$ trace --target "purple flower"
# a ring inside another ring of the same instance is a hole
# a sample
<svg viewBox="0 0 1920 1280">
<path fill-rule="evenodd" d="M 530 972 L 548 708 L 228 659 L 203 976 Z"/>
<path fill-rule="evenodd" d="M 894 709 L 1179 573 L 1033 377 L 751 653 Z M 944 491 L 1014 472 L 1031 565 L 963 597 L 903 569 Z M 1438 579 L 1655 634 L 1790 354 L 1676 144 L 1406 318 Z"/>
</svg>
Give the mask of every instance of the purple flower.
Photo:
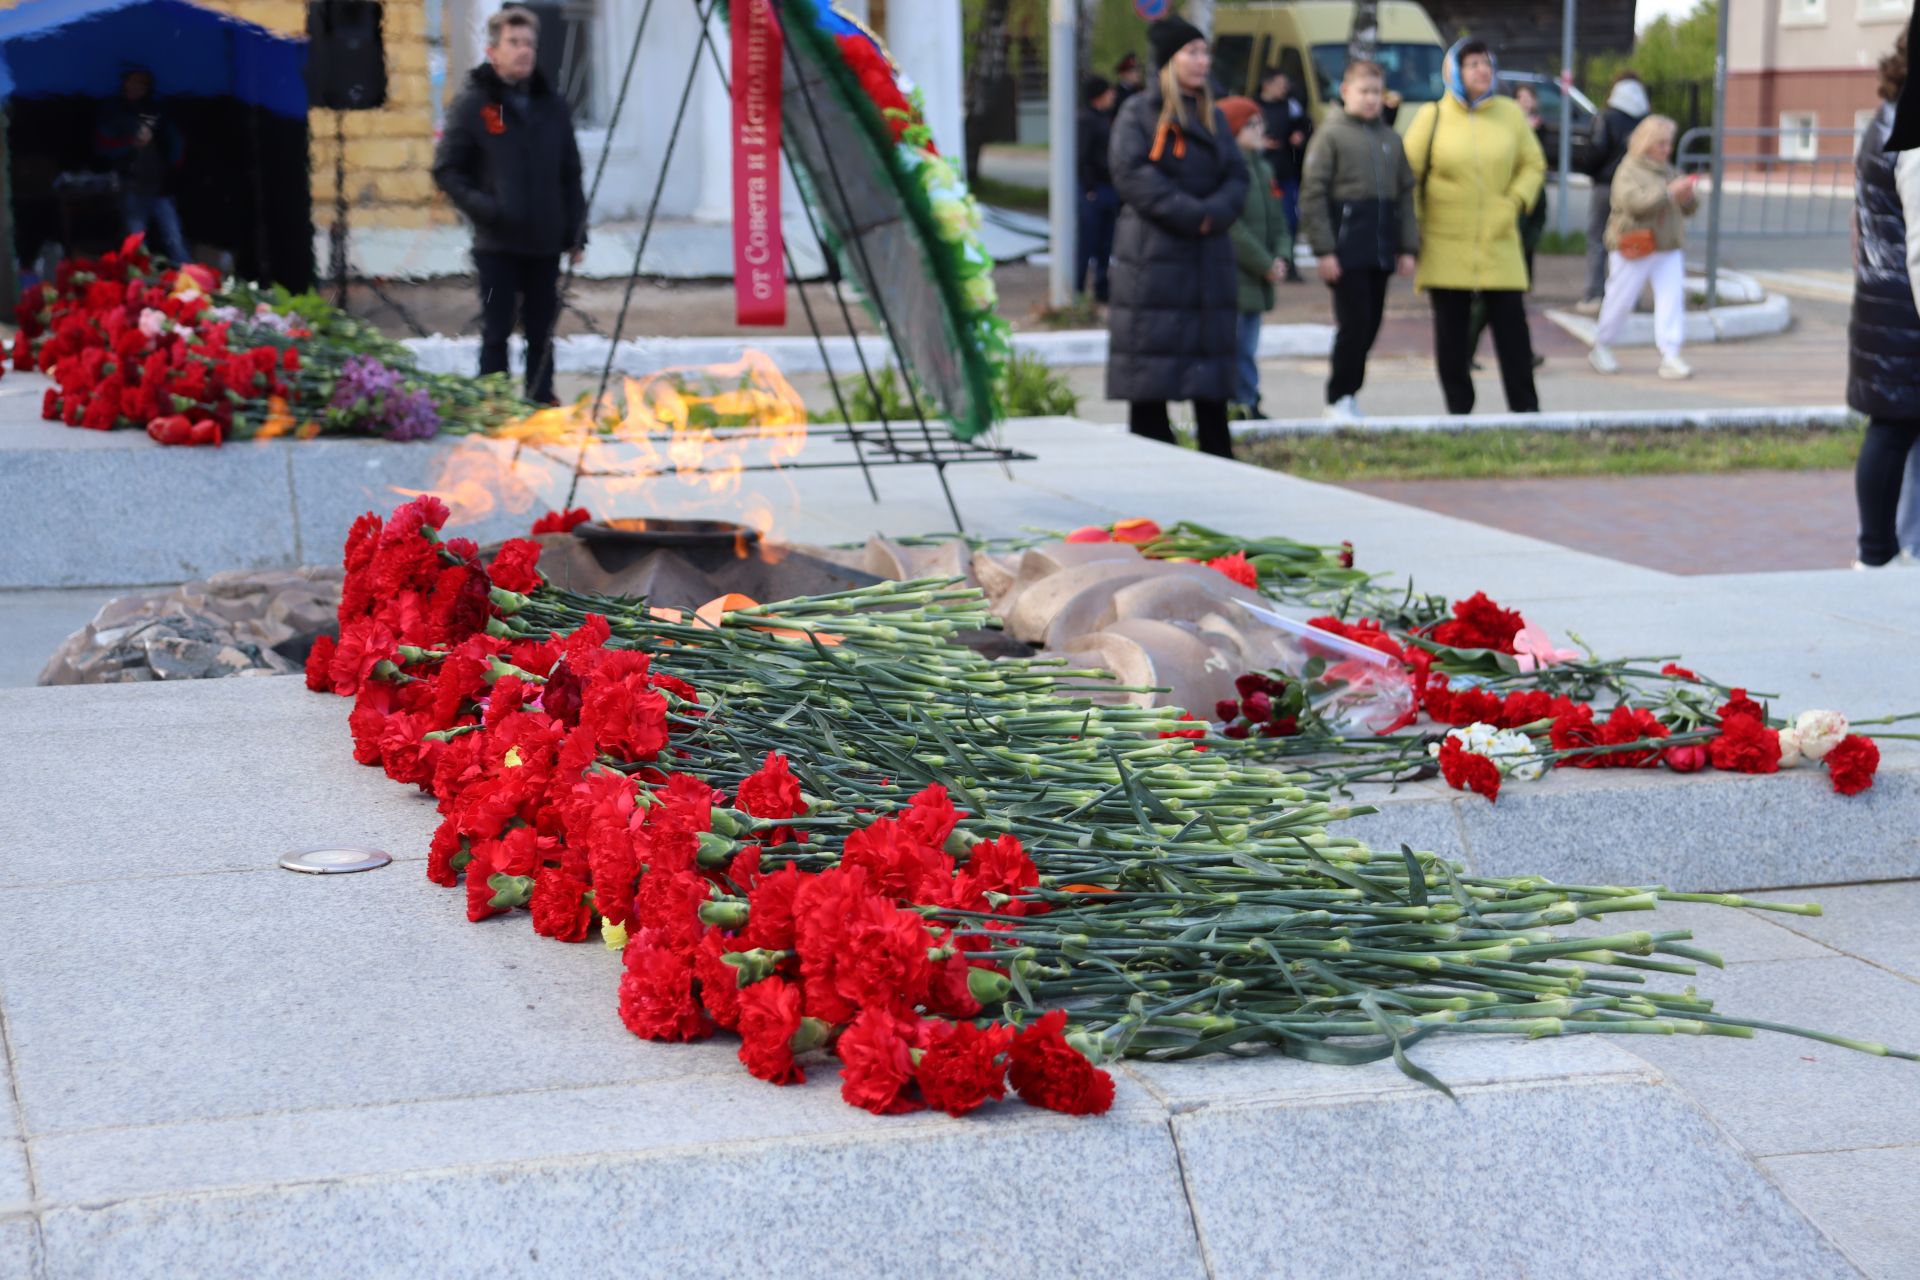
<svg viewBox="0 0 1920 1280">
<path fill-rule="evenodd" d="M 343 412 L 354 428 L 400 442 L 433 437 L 439 429 L 439 416 L 427 391 L 406 389 L 401 374 L 371 356 L 351 356 L 343 364 L 329 403 L 331 408 Z"/>
</svg>

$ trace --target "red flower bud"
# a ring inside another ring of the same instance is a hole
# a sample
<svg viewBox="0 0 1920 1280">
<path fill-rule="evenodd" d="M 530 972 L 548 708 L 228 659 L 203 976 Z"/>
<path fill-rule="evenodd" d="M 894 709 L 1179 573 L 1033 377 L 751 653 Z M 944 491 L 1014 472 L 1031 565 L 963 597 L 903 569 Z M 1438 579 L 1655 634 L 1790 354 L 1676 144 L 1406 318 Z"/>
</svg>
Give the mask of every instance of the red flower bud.
<svg viewBox="0 0 1920 1280">
<path fill-rule="evenodd" d="M 1129 518 L 1114 522 L 1111 539 L 1118 542 L 1133 544 L 1142 544 L 1150 542 L 1162 536 L 1162 530 L 1155 522 L 1142 518 Z"/>
<path fill-rule="evenodd" d="M 1240 716 L 1240 703 L 1232 699 L 1222 699 L 1216 702 L 1215 711 L 1215 719 L 1222 722 L 1232 722 Z"/>
<path fill-rule="evenodd" d="M 1663 754 L 1666 765 L 1674 772 L 1689 773 L 1699 771 L 1708 766 L 1708 750 L 1704 744 L 1683 744 L 1666 748 Z"/>
<path fill-rule="evenodd" d="M 1271 718 L 1273 710 L 1270 695 L 1264 691 L 1257 691 L 1244 698 L 1243 705 L 1247 716 L 1254 721 L 1265 721 Z"/>
<path fill-rule="evenodd" d="M 1065 541 L 1069 543 L 1105 543 L 1113 540 L 1108 530 L 1097 526 L 1085 526 L 1075 529 L 1066 535 Z"/>
</svg>

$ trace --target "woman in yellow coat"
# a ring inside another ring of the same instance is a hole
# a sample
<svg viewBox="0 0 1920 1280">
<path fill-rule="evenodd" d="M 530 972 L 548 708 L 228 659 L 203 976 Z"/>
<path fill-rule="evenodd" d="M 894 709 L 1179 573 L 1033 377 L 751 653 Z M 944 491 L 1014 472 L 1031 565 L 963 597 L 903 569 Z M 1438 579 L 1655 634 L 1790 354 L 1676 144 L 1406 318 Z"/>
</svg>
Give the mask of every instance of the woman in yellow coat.
<svg viewBox="0 0 1920 1280">
<path fill-rule="evenodd" d="M 1539 407 L 1532 375 L 1532 349 L 1524 303 L 1528 280 L 1519 227 L 1520 219 L 1542 195 L 1546 159 L 1524 113 L 1511 98 L 1497 95 L 1494 56 L 1483 42 L 1468 39 L 1450 49 L 1443 64 L 1447 92 L 1440 101 L 1423 106 L 1408 130 L 1404 146 L 1415 175 L 1421 246 L 1415 284 L 1429 293 L 1434 317 L 1436 365 L 1449 413 L 1470 414 L 1476 397 L 1471 374 L 1472 302 L 1480 294 L 1493 335 L 1509 411 L 1534 413 Z"/>
</svg>

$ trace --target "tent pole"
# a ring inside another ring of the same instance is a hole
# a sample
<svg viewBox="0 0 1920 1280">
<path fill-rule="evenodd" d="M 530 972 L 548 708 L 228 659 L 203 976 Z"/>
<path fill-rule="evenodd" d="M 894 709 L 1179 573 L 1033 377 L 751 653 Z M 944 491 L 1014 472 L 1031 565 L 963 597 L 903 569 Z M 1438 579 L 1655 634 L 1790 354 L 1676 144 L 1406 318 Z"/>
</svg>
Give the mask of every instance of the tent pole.
<svg viewBox="0 0 1920 1280">
<path fill-rule="evenodd" d="M 13 185 L 10 150 L 10 119 L 5 109 L 0 107 L 0 306 L 11 312 L 20 297 L 13 212 Z"/>
</svg>

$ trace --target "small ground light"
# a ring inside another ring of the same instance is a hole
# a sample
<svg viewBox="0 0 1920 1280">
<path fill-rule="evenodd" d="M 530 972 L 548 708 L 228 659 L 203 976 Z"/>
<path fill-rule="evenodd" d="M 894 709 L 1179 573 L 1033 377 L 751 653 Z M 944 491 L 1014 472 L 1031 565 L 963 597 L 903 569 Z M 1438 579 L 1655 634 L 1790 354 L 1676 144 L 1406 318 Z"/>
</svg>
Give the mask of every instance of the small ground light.
<svg viewBox="0 0 1920 1280">
<path fill-rule="evenodd" d="M 312 874 L 338 874 L 365 871 L 380 868 L 391 862 L 391 856 L 383 851 L 365 848 L 335 847 L 319 847 L 292 852 L 282 857 L 278 865 L 287 870 Z"/>
</svg>

